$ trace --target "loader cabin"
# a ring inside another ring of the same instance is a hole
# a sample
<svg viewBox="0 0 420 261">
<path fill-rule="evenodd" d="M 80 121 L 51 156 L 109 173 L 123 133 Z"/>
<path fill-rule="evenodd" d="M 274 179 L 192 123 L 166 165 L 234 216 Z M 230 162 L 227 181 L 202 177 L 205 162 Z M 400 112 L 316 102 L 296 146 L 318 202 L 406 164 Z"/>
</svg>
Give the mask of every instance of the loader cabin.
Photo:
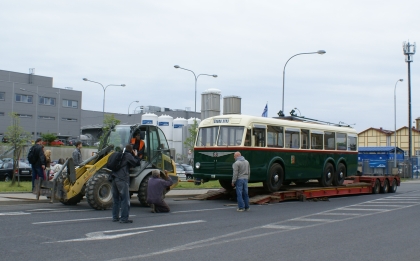
<svg viewBox="0 0 420 261">
<path fill-rule="evenodd" d="M 144 150 L 141 160 L 148 161 L 157 166 L 161 166 L 161 163 L 157 162 L 165 158 L 166 161 L 170 160 L 170 155 L 168 150 L 162 150 L 161 148 L 162 146 L 168 148 L 168 143 L 166 137 L 161 129 L 156 126 L 148 125 L 117 125 L 111 133 L 109 139 L 109 144 L 113 144 L 116 149 L 118 147 L 122 149 L 128 143 L 136 143 L 136 138 L 140 133 L 140 141 L 142 142 L 137 142 Z M 165 166 L 169 163 L 164 162 Z M 139 151 L 141 150 L 135 148 Z M 163 157 L 161 156 L 166 155 Z"/>
</svg>

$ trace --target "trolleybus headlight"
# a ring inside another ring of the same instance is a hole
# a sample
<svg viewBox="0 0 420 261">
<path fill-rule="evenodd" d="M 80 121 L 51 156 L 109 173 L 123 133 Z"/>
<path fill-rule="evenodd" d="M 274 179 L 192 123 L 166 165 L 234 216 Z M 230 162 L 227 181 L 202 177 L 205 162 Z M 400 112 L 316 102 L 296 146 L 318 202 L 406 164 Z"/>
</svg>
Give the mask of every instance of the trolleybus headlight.
<svg viewBox="0 0 420 261">
<path fill-rule="evenodd" d="M 197 161 L 195 165 L 196 169 L 199 169 L 200 167 L 200 163 L 198 162 Z"/>
</svg>

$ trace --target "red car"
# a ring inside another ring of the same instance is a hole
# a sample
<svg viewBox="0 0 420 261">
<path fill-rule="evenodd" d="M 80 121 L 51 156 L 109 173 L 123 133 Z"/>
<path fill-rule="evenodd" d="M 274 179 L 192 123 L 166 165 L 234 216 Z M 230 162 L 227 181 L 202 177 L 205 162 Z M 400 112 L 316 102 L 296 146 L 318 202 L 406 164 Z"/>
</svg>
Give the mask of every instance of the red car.
<svg viewBox="0 0 420 261">
<path fill-rule="evenodd" d="M 48 144 L 51 146 L 60 146 L 65 145 L 62 141 L 58 140 L 55 140 L 51 142 Z M 47 145 L 47 142 L 45 141 L 44 140 L 43 145 Z"/>
</svg>

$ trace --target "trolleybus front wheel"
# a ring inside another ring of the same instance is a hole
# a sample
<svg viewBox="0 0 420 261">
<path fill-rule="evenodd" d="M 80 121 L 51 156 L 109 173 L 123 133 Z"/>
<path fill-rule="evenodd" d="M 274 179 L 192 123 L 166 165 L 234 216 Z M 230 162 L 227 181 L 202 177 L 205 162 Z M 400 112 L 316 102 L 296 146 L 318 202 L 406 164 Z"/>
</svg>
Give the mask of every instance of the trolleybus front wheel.
<svg viewBox="0 0 420 261">
<path fill-rule="evenodd" d="M 275 192 L 279 191 L 284 179 L 284 172 L 283 168 L 280 164 L 276 163 L 274 163 L 271 167 L 269 171 L 267 179 L 263 182 L 264 188 L 270 192 Z"/>
</svg>

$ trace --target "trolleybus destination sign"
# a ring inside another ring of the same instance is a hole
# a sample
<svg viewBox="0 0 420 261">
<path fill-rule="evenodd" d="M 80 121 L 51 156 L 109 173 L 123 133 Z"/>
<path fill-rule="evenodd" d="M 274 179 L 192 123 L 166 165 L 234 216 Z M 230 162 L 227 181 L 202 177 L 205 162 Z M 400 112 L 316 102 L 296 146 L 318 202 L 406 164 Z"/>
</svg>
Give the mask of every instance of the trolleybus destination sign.
<svg viewBox="0 0 420 261">
<path fill-rule="evenodd" d="M 229 119 L 214 119 L 214 123 L 229 123 Z"/>
</svg>

